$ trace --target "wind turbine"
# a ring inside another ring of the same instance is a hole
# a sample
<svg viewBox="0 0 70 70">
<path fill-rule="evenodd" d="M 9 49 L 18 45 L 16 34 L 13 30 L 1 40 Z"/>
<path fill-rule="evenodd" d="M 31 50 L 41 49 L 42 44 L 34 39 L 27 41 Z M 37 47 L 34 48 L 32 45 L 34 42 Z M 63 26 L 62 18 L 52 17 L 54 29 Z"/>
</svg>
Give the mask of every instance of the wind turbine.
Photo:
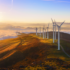
<svg viewBox="0 0 70 70">
<path fill-rule="evenodd" d="M 62 22 L 60 26 L 58 25 L 57 24 L 58 30 L 58 50 L 60 50 L 60 29 L 62 25 L 65 21 L 63 23 Z"/>
<path fill-rule="evenodd" d="M 47 40 L 49 37 L 49 32 L 48 34 L 49 25 L 48 23 L 47 32 Z"/>
<path fill-rule="evenodd" d="M 56 26 L 58 26 L 56 25 L 56 22 L 55 22 L 55 40 L 56 40 Z M 55 20 L 54 20 L 55 21 Z"/>
<path fill-rule="evenodd" d="M 40 28 L 40 38 L 41 36 L 41 26 Z"/>
<path fill-rule="evenodd" d="M 51 18 L 53 25 L 53 44 L 54 42 L 54 25 L 55 27 L 53 20 Z"/>
<path fill-rule="evenodd" d="M 43 28 L 43 40 L 44 38 L 44 26 Z"/>
<path fill-rule="evenodd" d="M 46 37 L 46 28 L 44 28 L 45 30 L 45 39 Z"/>
<path fill-rule="evenodd" d="M 36 26 L 36 34 L 37 36 L 37 32 L 38 28 Z"/>
<path fill-rule="evenodd" d="M 46 28 L 44 26 L 45 34 L 45 39 L 46 37 Z"/>
</svg>

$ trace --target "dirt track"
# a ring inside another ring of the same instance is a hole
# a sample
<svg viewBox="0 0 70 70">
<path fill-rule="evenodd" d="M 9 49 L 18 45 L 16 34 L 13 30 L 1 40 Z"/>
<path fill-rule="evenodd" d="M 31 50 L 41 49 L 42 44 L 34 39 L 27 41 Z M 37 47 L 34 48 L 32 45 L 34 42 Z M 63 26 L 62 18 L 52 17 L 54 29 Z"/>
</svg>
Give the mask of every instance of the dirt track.
<svg viewBox="0 0 70 70">
<path fill-rule="evenodd" d="M 17 51 L 15 50 L 13 50 L 13 51 L 5 55 L 4 57 L 0 58 L 0 61 L 5 59 L 9 57 Z"/>
<path fill-rule="evenodd" d="M 1 58 L 0 57 L 0 61 L 5 59 L 9 57 L 17 51 L 15 50 L 14 49 L 21 43 L 20 42 L 13 44 L 4 49 L 1 50 L 0 48 L 0 55 L 5 52 L 10 51 L 8 53 Z"/>
<path fill-rule="evenodd" d="M 16 47 L 20 42 L 13 44 L 4 49 L 1 50 L 0 48 L 0 54 L 5 53 L 3 52 L 9 51 L 16 48 Z"/>
</svg>

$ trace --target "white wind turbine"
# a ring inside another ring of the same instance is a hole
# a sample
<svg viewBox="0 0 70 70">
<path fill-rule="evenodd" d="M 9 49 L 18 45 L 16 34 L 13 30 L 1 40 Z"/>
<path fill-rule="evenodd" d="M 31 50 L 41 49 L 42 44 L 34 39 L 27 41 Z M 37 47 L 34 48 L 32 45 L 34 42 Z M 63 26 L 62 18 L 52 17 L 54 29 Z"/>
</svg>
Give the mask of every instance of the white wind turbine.
<svg viewBox="0 0 70 70">
<path fill-rule="evenodd" d="M 53 44 L 54 42 L 54 25 L 55 27 L 53 20 L 51 18 L 53 25 Z"/>
<path fill-rule="evenodd" d="M 49 35 L 48 31 L 49 27 L 49 23 L 48 25 L 47 30 L 47 39 L 49 39 Z"/>
<path fill-rule="evenodd" d="M 37 36 L 37 32 L 38 28 L 36 26 L 36 34 Z"/>
<path fill-rule="evenodd" d="M 41 26 L 40 28 L 40 38 L 41 36 Z"/>
<path fill-rule="evenodd" d="M 55 21 L 55 41 L 56 39 L 56 26 L 57 26 Z"/>
<path fill-rule="evenodd" d="M 43 28 L 43 40 L 44 38 L 44 26 Z"/>
<path fill-rule="evenodd" d="M 60 26 L 58 25 L 57 24 L 58 30 L 58 50 L 60 50 L 60 29 L 62 25 L 65 21 L 63 23 L 62 22 Z"/>
<path fill-rule="evenodd" d="M 46 37 L 46 27 L 45 29 L 45 39 Z"/>
</svg>

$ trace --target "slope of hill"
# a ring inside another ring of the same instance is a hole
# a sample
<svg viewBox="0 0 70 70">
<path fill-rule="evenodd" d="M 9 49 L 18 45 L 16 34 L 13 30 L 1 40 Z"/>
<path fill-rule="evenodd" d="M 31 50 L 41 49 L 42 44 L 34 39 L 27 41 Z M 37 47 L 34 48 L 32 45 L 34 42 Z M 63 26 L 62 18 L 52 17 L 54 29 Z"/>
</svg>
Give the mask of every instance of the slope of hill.
<svg viewBox="0 0 70 70">
<path fill-rule="evenodd" d="M 56 39 L 55 44 L 52 43 L 52 39 L 43 39 L 39 37 L 34 34 L 22 34 L 17 37 L 19 38 L 5 40 L 1 41 L 0 42 L 1 43 L 4 43 L 2 44 L 1 44 L 1 48 L 0 52 L 1 52 L 3 53 L 0 53 L 0 59 L 4 57 L 7 57 L 1 60 L 0 61 L 0 68 L 3 69 L 1 68 L 6 68 L 10 70 L 13 68 L 16 70 L 22 69 L 23 70 L 23 69 L 26 70 L 63 70 L 61 69 L 65 70 L 70 69 L 70 58 L 67 57 L 62 51 L 63 50 L 58 51 L 57 48 L 57 43 L 56 45 L 57 40 Z M 4 52 L 1 51 L 7 50 L 6 49 L 8 50 Z M 11 47 L 9 50 L 8 47 Z M 7 55 L 9 54 L 10 56 Z"/>
</svg>

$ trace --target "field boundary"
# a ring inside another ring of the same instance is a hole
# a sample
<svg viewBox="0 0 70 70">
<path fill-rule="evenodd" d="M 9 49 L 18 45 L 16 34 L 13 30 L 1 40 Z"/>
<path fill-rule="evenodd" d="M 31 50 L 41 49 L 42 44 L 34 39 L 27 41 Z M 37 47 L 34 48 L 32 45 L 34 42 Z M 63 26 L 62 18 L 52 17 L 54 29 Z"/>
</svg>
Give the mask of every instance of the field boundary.
<svg viewBox="0 0 70 70">
<path fill-rule="evenodd" d="M 61 45 L 60 46 L 61 48 L 64 53 L 70 58 L 70 55 L 67 54 Z"/>
</svg>

